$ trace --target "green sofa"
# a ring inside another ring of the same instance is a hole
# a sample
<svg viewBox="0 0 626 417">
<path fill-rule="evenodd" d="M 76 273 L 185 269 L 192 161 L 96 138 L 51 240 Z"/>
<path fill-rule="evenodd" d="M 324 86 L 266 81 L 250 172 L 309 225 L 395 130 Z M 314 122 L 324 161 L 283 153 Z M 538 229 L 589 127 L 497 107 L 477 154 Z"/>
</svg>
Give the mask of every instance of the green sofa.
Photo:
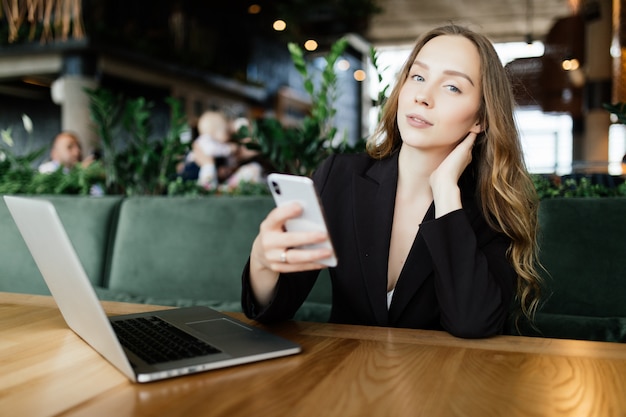
<svg viewBox="0 0 626 417">
<path fill-rule="evenodd" d="M 626 198 L 560 198 L 543 200 L 540 205 L 540 259 L 544 269 L 545 287 L 543 301 L 535 319 L 534 328 L 527 324 L 521 327 L 521 334 L 578 339 L 626 342 Z"/>
<path fill-rule="evenodd" d="M 108 197 L 44 196 L 54 204 L 83 265 L 100 299 L 178 306 L 207 305 L 223 311 L 241 311 L 240 300 L 241 274 L 261 221 L 274 205 L 270 197 Z M 3 201 L 0 209 L 0 291 L 42 294 L 50 294 L 40 274 Z M 330 282 L 326 274 L 321 278 L 296 318 L 300 320 L 326 321 L 330 312 Z"/>
<path fill-rule="evenodd" d="M 270 197 L 102 197 L 46 196 L 55 205 L 89 277 L 101 299 L 181 306 L 198 304 L 211 306 L 224 311 L 240 311 L 241 272 L 261 221 L 274 205 Z M 562 198 L 542 201 L 540 207 L 540 257 L 545 269 L 546 295 L 537 315 L 534 328 L 526 323 L 508 328 L 507 333 L 564 338 L 613 341 L 626 341 L 626 262 L 620 258 L 626 254 L 626 198 Z M 48 290 L 2 200 L 0 207 L 0 291 L 47 294 Z M 325 322 L 329 315 L 331 298 L 328 274 L 324 272 L 295 319 Z"/>
</svg>

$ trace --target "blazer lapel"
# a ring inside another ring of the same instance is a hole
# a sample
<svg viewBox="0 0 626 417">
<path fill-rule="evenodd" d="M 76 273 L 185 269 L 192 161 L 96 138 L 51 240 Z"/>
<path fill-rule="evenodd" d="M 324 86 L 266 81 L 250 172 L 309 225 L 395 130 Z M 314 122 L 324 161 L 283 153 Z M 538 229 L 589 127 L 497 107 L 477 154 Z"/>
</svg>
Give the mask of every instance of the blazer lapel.
<svg viewBox="0 0 626 417">
<path fill-rule="evenodd" d="M 399 277 L 388 314 L 389 323 L 393 325 L 400 317 L 428 276 L 432 274 L 433 268 L 432 260 L 425 242 L 418 230 L 418 233 Z M 424 218 L 424 221 L 434 219 L 434 204 L 431 204 Z"/>
<path fill-rule="evenodd" d="M 390 241 L 398 174 L 398 153 L 396 152 L 392 157 L 378 161 L 362 176 L 355 176 L 353 183 L 354 190 L 355 226 L 357 237 L 358 252 L 362 269 L 362 275 L 376 321 L 379 325 L 384 326 L 388 324 L 388 312 L 386 300 L 388 254 Z"/>
</svg>

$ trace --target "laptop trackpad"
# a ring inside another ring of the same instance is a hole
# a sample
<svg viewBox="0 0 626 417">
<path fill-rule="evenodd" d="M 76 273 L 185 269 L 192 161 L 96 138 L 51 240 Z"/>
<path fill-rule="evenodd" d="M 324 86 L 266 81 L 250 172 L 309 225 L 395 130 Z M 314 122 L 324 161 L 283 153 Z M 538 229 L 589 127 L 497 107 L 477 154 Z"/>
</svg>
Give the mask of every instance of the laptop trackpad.
<svg viewBox="0 0 626 417">
<path fill-rule="evenodd" d="M 198 321 L 186 323 L 190 327 L 195 330 L 205 334 L 214 336 L 221 335 L 227 335 L 239 333 L 250 332 L 250 329 L 232 321 L 226 318 L 222 318 L 218 319 L 214 319 L 202 321 Z"/>
</svg>

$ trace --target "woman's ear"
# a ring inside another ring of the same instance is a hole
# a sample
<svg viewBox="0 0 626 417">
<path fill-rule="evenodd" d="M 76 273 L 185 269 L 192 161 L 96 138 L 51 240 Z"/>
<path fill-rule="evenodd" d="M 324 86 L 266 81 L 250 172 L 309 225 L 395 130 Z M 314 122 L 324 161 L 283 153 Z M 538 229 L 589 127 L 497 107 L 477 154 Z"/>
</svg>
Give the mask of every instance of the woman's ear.
<svg viewBox="0 0 626 417">
<path fill-rule="evenodd" d="M 482 132 L 482 128 L 481 124 L 477 121 L 472 127 L 470 130 L 470 132 L 477 134 L 477 135 Z"/>
</svg>

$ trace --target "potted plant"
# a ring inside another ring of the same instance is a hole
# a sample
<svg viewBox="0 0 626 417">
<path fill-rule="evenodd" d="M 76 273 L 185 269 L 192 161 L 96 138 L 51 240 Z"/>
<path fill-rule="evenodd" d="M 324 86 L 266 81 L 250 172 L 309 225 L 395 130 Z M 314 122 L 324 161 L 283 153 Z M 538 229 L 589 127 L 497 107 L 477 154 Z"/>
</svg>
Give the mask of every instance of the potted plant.
<svg viewBox="0 0 626 417">
<path fill-rule="evenodd" d="M 188 127 L 179 102 L 171 98 L 166 99 L 170 109 L 169 127 L 162 137 L 156 138 L 152 136 L 151 114 L 155 104 L 142 97 L 128 98 L 103 88 L 85 90 L 90 98 L 90 112 L 101 140 L 101 159 L 86 168 L 77 166 L 68 173 L 40 174 L 32 169 L 32 163 L 44 150 L 15 159 L 6 149 L 5 161 L 0 161 L 0 170 L 5 186 L 0 188 L 4 193 L 60 194 L 88 194 L 93 184 L 100 184 L 105 194 L 120 195 L 202 195 L 223 193 L 223 190 L 207 190 L 196 185 L 195 181 L 183 181 L 176 173 L 176 167 L 189 150 L 189 145 L 181 142 L 180 136 Z M 335 114 L 334 101 L 338 93 L 337 78 L 334 66 L 349 44 L 344 37 L 334 43 L 325 58 L 325 67 L 318 73 L 311 70 L 302 49 L 294 43 L 287 44 L 294 66 L 303 78 L 303 85 L 312 102 L 312 109 L 299 126 L 284 126 L 275 118 L 264 118 L 253 122 L 249 130 L 240 133 L 252 139 L 246 146 L 255 150 L 279 172 L 301 175 L 310 175 L 320 162 L 330 154 L 362 151 L 365 147 L 365 138 L 348 145 L 345 136 L 341 139 L 333 120 Z M 227 193 L 238 195 L 252 195 L 269 194 L 264 184 L 241 184 Z M 371 58 L 377 70 L 376 52 L 371 48 Z M 379 93 L 379 103 L 384 101 L 386 88 Z"/>
<path fill-rule="evenodd" d="M 324 58 L 325 64 L 316 84 L 315 75 L 308 66 L 302 49 L 296 43 L 289 43 L 288 46 L 294 66 L 303 78 L 303 84 L 312 104 L 310 114 L 306 115 L 299 126 L 283 126 L 276 118 L 265 118 L 254 122 L 249 135 L 252 140 L 248 147 L 259 151 L 263 157 L 270 161 L 277 171 L 298 175 L 310 175 L 323 159 L 333 153 L 347 153 L 365 150 L 365 140 L 363 139 L 352 145 L 348 144 L 345 137 L 337 139 L 338 132 L 332 121 L 336 111 L 334 103 L 338 90 L 335 64 L 347 47 L 348 43 L 347 39 L 341 38 L 332 44 L 330 51 Z"/>
<path fill-rule="evenodd" d="M 165 99 L 170 109 L 169 127 L 163 137 L 156 140 L 151 138 L 151 128 L 150 115 L 154 104 L 142 97 L 129 99 L 105 89 L 86 90 L 90 98 L 90 112 L 101 140 L 102 152 L 101 164 L 105 173 L 105 188 L 107 194 L 142 195 L 161 195 L 167 192 L 169 183 L 176 177 L 176 166 L 184 156 L 188 148 L 180 139 L 182 133 L 188 128 L 185 115 L 182 111 L 180 102 L 171 98 Z"/>
</svg>

